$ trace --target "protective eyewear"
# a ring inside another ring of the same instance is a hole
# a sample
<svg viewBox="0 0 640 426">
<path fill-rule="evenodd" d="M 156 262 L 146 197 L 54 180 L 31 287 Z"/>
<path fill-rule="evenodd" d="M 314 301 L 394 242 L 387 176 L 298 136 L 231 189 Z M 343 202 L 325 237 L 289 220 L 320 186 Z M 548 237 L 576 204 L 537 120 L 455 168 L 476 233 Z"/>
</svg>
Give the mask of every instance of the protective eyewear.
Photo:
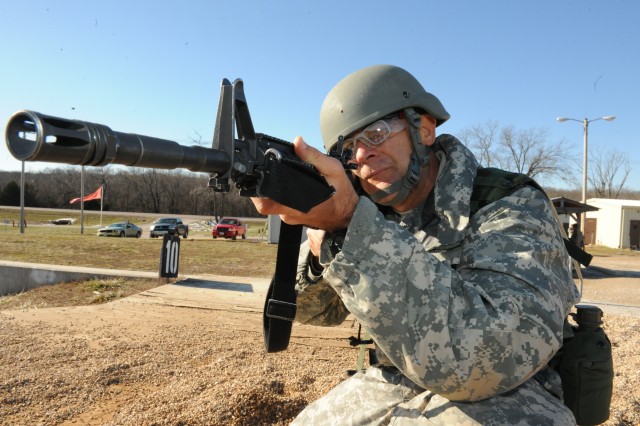
<svg viewBox="0 0 640 426">
<path fill-rule="evenodd" d="M 355 135 L 345 139 L 343 143 L 343 149 L 349 149 L 354 151 L 358 148 L 357 143 L 362 143 L 368 147 L 381 145 L 394 134 L 403 130 L 406 126 L 406 122 L 397 115 L 389 116 L 379 120 L 368 126 L 363 130 Z"/>
</svg>

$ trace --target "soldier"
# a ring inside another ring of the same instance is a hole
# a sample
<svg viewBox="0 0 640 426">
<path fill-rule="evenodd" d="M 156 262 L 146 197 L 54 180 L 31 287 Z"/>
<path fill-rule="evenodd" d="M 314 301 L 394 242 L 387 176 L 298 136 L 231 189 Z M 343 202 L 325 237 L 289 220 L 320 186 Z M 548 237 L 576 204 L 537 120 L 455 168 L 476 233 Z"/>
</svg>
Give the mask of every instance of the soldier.
<svg viewBox="0 0 640 426">
<path fill-rule="evenodd" d="M 296 154 L 316 167 L 336 190 L 333 197 L 304 214 L 266 199 L 252 199 L 261 214 L 279 214 L 286 223 L 310 225 L 307 242 L 303 244 L 298 271 L 298 322 L 317 325 L 338 325 L 351 313 L 374 340 L 379 362 L 352 376 L 301 412 L 293 424 L 395 424 L 576 424 L 572 413 L 563 403 L 559 376 L 547 365 L 562 343 L 564 319 L 579 297 L 571 275 L 570 262 L 550 202 L 542 192 L 528 185 L 482 208 L 471 216 L 470 198 L 479 165 L 469 150 L 450 134 L 436 137 L 435 130 L 450 117 L 443 105 L 408 72 L 392 65 L 366 67 L 344 78 L 328 93 L 321 110 L 321 132 L 327 151 L 342 138 L 345 147 L 353 150 L 352 179 L 337 160 L 326 156 L 295 138 Z"/>
<path fill-rule="evenodd" d="M 571 242 L 575 243 L 574 244 L 582 249 L 584 249 L 584 239 L 581 231 L 578 224 L 576 223 L 575 223 L 571 225 L 569 238 Z"/>
</svg>

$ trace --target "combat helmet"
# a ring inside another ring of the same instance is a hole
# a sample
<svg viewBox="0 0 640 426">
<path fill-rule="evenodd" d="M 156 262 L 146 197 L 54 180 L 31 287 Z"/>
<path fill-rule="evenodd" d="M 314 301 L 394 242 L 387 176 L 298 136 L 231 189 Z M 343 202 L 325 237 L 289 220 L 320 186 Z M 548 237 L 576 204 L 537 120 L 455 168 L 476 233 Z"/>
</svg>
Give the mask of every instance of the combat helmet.
<svg viewBox="0 0 640 426">
<path fill-rule="evenodd" d="M 341 136 L 345 137 L 359 129 L 397 111 L 403 111 L 408 122 L 414 151 L 407 174 L 403 180 L 370 196 L 376 202 L 393 193 L 398 193 L 396 197 L 384 204 L 394 204 L 405 198 L 418 180 L 421 166 L 425 166 L 429 160 L 428 148 L 423 145 L 419 136 L 420 118 L 419 113 L 426 113 L 435 118 L 437 127 L 451 117 L 437 97 L 426 91 L 414 76 L 400 67 L 389 65 L 375 65 L 357 71 L 342 79 L 328 94 L 323 103 L 320 114 L 320 124 L 324 147 L 329 152 L 336 144 Z"/>
</svg>

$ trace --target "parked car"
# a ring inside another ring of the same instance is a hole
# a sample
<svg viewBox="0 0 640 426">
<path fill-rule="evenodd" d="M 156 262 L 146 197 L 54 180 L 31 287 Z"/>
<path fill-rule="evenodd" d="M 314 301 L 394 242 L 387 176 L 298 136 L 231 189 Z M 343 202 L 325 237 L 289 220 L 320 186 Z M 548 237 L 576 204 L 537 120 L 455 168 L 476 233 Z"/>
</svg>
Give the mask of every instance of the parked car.
<svg viewBox="0 0 640 426">
<path fill-rule="evenodd" d="M 118 237 L 132 237 L 139 238 L 142 234 L 142 229 L 138 226 L 130 222 L 120 222 L 111 224 L 104 228 L 99 229 L 96 236 L 102 236 L 109 237 L 107 236 Z"/>
<path fill-rule="evenodd" d="M 73 218 L 60 218 L 58 219 L 52 220 L 51 223 L 55 225 L 68 225 L 72 224 L 77 220 Z"/>
<path fill-rule="evenodd" d="M 182 219 L 173 217 L 174 218 L 161 218 L 155 221 L 150 227 L 150 237 L 153 238 L 169 233 L 181 236 L 186 239 L 188 236 L 188 225 L 183 223 Z"/>
<path fill-rule="evenodd" d="M 226 239 L 231 239 L 235 240 L 239 235 L 242 239 L 246 239 L 247 226 L 243 224 L 241 220 L 236 218 L 222 218 L 218 224 L 212 227 L 212 236 L 214 239 L 218 237 L 223 237 Z"/>
</svg>

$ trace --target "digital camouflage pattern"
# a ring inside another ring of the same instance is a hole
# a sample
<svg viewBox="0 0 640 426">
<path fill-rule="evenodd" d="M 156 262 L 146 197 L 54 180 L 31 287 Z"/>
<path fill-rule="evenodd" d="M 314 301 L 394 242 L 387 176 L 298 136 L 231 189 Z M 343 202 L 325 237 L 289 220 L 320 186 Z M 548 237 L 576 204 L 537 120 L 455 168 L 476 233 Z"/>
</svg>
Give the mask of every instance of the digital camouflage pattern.
<svg viewBox="0 0 640 426">
<path fill-rule="evenodd" d="M 345 237 L 342 251 L 333 258 L 325 246 L 319 260 L 326 268 L 320 277 L 310 272 L 307 263 L 308 248 L 303 247 L 298 273 L 298 322 L 319 325 L 337 325 L 351 313 L 375 341 L 381 364 L 352 377 L 304 410 L 296 420 L 297 424 L 474 424 L 576 424 L 571 413 L 554 394 L 561 395 L 557 373 L 544 368 L 561 345 L 564 318 L 580 297 L 572 278 L 570 263 L 551 204 L 542 192 L 527 186 L 487 206 L 469 218 L 471 192 L 478 165 L 472 154 L 454 136 L 440 135 L 435 143 L 441 166 L 433 193 L 423 206 L 403 215 L 382 213 L 368 198 L 362 196 Z"/>
</svg>

